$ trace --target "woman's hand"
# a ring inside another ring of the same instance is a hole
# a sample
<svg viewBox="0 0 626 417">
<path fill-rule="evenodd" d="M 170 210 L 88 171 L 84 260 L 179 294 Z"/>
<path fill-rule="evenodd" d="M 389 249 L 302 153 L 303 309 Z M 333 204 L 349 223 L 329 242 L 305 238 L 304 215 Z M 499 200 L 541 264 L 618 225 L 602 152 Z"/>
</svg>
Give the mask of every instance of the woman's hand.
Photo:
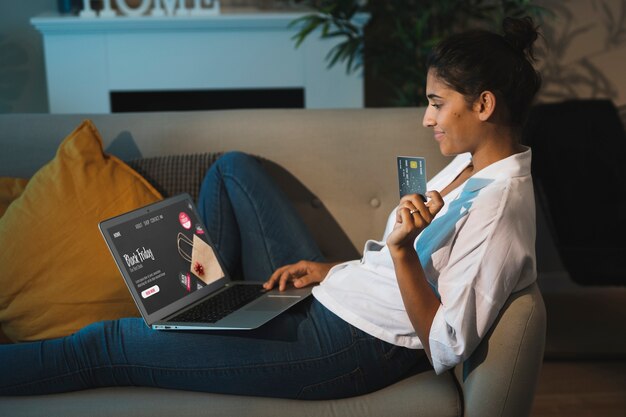
<svg viewBox="0 0 626 417">
<path fill-rule="evenodd" d="M 425 194 L 430 199 L 425 203 L 420 195 L 416 194 L 407 195 L 402 198 L 396 211 L 396 221 L 392 231 L 387 238 L 387 244 L 392 255 L 400 253 L 410 248 L 414 252 L 413 245 L 416 238 L 432 221 L 436 214 L 440 211 L 444 204 L 442 197 L 437 191 L 430 191 Z"/>
<path fill-rule="evenodd" d="M 264 288 L 268 290 L 272 289 L 277 283 L 280 291 L 284 290 L 290 281 L 296 288 L 300 288 L 323 281 L 330 269 L 338 263 L 322 263 L 302 260 L 294 264 L 287 265 L 277 269 L 272 275 L 267 282 L 264 283 Z"/>
</svg>

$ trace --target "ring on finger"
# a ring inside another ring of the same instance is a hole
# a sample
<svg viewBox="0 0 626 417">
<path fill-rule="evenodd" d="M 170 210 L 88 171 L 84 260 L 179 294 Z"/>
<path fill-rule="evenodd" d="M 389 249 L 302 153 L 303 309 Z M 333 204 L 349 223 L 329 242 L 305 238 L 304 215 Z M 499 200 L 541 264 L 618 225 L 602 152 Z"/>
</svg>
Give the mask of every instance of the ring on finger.
<svg viewBox="0 0 626 417">
<path fill-rule="evenodd" d="M 410 215 L 412 215 L 416 213 L 420 213 L 419 209 L 413 209 L 415 210 L 410 210 Z"/>
</svg>

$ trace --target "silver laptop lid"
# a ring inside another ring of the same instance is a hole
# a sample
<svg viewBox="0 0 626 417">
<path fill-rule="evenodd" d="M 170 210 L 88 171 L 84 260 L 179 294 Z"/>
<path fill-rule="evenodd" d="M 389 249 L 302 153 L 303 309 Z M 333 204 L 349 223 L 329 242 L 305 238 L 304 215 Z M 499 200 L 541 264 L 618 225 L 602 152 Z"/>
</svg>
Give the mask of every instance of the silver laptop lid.
<svg viewBox="0 0 626 417">
<path fill-rule="evenodd" d="M 193 303 L 222 287 L 230 281 L 222 262 L 199 216 L 191 198 L 188 194 L 181 194 L 101 222 L 99 228 L 132 296 L 144 319 L 149 326 Z"/>
</svg>

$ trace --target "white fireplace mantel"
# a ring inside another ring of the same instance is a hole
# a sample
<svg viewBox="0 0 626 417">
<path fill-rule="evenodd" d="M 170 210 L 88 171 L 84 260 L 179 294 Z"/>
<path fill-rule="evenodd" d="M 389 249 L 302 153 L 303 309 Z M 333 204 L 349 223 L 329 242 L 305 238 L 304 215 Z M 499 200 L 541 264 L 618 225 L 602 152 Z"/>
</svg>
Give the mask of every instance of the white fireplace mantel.
<svg viewBox="0 0 626 417">
<path fill-rule="evenodd" d="M 288 25 L 303 13 L 234 13 L 203 17 L 127 17 L 86 19 L 72 16 L 47 15 L 34 18 L 30 21 L 43 35 L 50 113 L 107 113 L 111 112 L 110 91 L 121 91 L 259 89 L 270 88 L 304 88 L 305 108 L 363 108 L 363 81 L 360 73 L 347 74 L 344 65 L 339 64 L 328 70 L 326 56 L 336 41 L 324 40 L 313 34 L 296 50 L 292 37 L 299 29 Z M 358 24 L 365 24 L 368 16 L 359 16 Z"/>
</svg>

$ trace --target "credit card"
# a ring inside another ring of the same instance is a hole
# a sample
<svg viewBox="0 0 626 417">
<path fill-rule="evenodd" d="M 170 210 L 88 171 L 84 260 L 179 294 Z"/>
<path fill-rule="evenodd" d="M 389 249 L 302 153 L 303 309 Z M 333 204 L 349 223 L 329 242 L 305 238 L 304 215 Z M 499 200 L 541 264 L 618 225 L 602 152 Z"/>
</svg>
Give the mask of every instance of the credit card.
<svg viewBox="0 0 626 417">
<path fill-rule="evenodd" d="M 427 190 L 426 167 L 425 162 L 425 158 L 421 157 L 417 157 L 397 156 L 397 162 L 400 198 L 408 194 L 420 194 L 425 199 L 425 194 Z"/>
</svg>

